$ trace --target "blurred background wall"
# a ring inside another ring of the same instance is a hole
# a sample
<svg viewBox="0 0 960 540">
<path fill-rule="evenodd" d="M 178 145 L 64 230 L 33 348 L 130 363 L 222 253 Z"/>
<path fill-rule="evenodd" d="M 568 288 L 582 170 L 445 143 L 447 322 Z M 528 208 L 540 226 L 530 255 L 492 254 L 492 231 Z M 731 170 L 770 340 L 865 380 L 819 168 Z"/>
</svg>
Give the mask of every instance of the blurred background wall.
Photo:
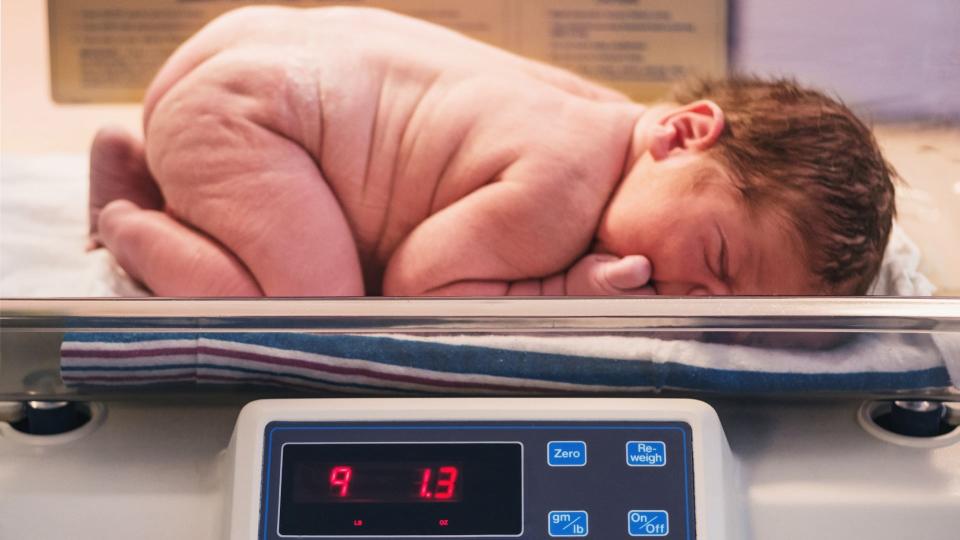
<svg viewBox="0 0 960 540">
<path fill-rule="evenodd" d="M 802 81 L 835 91 L 848 103 L 880 120 L 942 119 L 960 122 L 960 0 L 732 0 L 730 6 L 731 68 L 745 71 L 795 75 Z"/>
<path fill-rule="evenodd" d="M 108 123 L 121 125 L 133 130 L 139 130 L 140 107 L 136 105 L 101 105 L 63 106 L 54 104 L 50 98 L 48 37 L 45 0 L 0 0 L 0 95 L 0 152 L 32 153 L 47 152 L 85 152 L 97 128 Z"/>
<path fill-rule="evenodd" d="M 731 0 L 729 5 L 730 65 L 734 70 L 797 76 L 800 80 L 835 92 L 872 121 L 943 121 L 960 123 L 960 0 Z M 55 105 L 50 100 L 46 2 L 42 0 L 1 0 L 2 42 L 0 48 L 2 107 L 0 111 L 0 150 L 5 152 L 84 151 L 96 127 L 105 123 L 118 123 L 138 130 L 140 109 L 132 105 Z"/>
</svg>

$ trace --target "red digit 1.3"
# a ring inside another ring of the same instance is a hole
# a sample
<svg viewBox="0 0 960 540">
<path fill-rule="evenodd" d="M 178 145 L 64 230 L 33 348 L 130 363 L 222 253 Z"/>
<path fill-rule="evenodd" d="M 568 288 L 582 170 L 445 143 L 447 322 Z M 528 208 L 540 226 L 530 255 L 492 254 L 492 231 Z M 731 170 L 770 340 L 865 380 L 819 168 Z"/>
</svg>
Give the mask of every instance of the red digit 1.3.
<svg viewBox="0 0 960 540">
<path fill-rule="evenodd" d="M 340 497 L 347 497 L 349 492 L 349 486 L 352 474 L 352 467 L 346 466 L 335 466 L 331 469 L 330 478 L 330 488 L 333 493 Z"/>
<path fill-rule="evenodd" d="M 454 495 L 458 473 L 458 468 L 454 466 L 444 466 L 439 468 L 438 478 L 436 484 L 436 489 L 435 498 L 439 500 L 444 499 L 451 499 Z"/>
<path fill-rule="evenodd" d="M 432 497 L 433 495 L 430 489 L 430 481 L 432 474 L 431 468 L 424 468 L 422 473 L 421 480 L 419 496 L 421 498 L 427 499 Z"/>
</svg>

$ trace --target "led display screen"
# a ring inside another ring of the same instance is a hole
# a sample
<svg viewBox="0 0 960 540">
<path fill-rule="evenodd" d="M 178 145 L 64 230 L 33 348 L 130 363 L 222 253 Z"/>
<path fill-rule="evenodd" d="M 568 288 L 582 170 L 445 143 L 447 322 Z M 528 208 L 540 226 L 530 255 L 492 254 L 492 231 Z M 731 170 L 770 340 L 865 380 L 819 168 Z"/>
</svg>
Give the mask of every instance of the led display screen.
<svg viewBox="0 0 960 540">
<path fill-rule="evenodd" d="M 491 443 L 451 443 L 287 444 L 283 446 L 280 494 L 279 535 L 286 536 L 400 536 L 519 535 L 522 531 L 522 446 L 517 442 Z"/>
</svg>

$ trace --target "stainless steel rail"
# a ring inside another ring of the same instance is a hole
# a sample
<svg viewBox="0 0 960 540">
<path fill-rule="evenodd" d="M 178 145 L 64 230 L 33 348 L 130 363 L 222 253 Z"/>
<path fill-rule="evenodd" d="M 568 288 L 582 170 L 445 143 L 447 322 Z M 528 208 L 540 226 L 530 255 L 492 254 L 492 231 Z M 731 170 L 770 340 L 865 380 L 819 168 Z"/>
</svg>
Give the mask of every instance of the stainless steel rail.
<svg viewBox="0 0 960 540">
<path fill-rule="evenodd" d="M 336 333 L 391 332 L 452 332 L 465 333 L 566 332 L 609 333 L 645 331 L 876 332 L 960 332 L 960 298 L 813 297 L 634 298 L 386 298 L 281 299 L 0 299 L 0 327 L 20 331 L 142 331 L 161 332 L 184 331 L 303 331 Z"/>
</svg>

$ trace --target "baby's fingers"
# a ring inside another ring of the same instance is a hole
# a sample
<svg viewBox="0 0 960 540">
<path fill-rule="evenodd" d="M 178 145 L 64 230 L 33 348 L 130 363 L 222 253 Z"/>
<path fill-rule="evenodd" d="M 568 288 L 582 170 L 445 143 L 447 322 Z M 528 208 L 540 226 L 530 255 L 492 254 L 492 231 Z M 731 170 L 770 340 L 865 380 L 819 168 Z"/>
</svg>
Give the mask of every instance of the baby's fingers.
<svg viewBox="0 0 960 540">
<path fill-rule="evenodd" d="M 601 283 L 601 287 L 615 294 L 653 294 L 652 287 L 646 286 L 651 276 L 652 268 L 648 259 L 640 255 L 631 255 L 616 261 L 598 266 L 596 278 Z M 649 289 L 651 292 L 639 292 L 643 289 Z"/>
</svg>

